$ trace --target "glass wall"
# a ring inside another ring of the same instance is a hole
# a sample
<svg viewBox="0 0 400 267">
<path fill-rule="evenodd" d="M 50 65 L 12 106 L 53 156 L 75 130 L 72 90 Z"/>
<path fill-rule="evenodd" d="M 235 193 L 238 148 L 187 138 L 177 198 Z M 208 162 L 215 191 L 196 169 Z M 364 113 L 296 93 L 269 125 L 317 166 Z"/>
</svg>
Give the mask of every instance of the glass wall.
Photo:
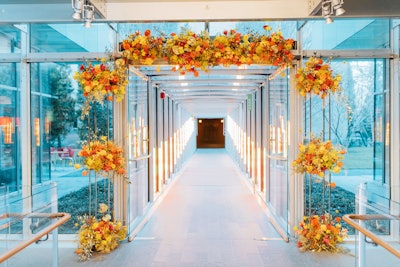
<svg viewBox="0 0 400 267">
<path fill-rule="evenodd" d="M 0 53 L 20 53 L 21 51 L 21 34 L 20 30 L 16 27 L 12 25 L 0 25 Z"/>
<path fill-rule="evenodd" d="M 361 50 L 368 49 L 377 49 L 388 48 L 390 44 L 390 20 L 386 19 L 335 19 L 335 22 L 327 25 L 324 20 L 319 20 L 307 21 L 301 31 L 302 49 L 307 50 L 342 50 L 357 49 Z"/>
<path fill-rule="evenodd" d="M 129 178 L 130 182 L 129 191 L 129 203 L 128 207 L 129 211 L 129 223 L 131 223 L 141 215 L 144 209 L 148 204 L 150 200 L 148 169 L 149 167 L 149 144 L 148 140 L 149 136 L 148 99 L 147 81 L 144 81 L 139 77 L 132 75 L 130 82 L 128 94 L 128 154 Z"/>
<path fill-rule="evenodd" d="M 266 132 L 267 141 L 266 139 L 268 157 L 267 161 L 268 167 L 268 171 L 265 178 L 268 186 L 267 191 L 267 201 L 281 228 L 287 233 L 289 232 L 288 223 L 289 175 L 288 139 L 289 103 L 289 84 L 288 73 L 283 77 L 280 76 L 269 82 L 267 100 L 268 114 L 264 123 L 267 127 Z"/>
<path fill-rule="evenodd" d="M 17 190 L 21 184 L 21 164 L 20 155 L 21 151 L 20 140 L 20 119 L 19 108 L 20 104 L 19 73 L 19 64 L 15 63 L 0 63 L 0 186 L 7 186 L 12 191 Z"/>
<path fill-rule="evenodd" d="M 65 52 L 111 52 L 115 46 L 116 38 L 115 31 L 107 24 L 95 23 L 97 24 L 92 24 L 92 28 L 83 28 L 81 24 L 31 24 L 30 27 L 31 32 L 30 39 L 31 45 L 30 50 L 32 53 Z"/>
</svg>

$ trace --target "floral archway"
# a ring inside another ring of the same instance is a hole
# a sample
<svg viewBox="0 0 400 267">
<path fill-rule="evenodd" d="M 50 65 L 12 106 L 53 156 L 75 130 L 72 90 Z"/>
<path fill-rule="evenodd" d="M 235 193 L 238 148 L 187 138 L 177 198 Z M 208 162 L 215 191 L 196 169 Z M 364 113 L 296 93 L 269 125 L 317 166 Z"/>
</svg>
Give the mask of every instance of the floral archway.
<svg viewBox="0 0 400 267">
<path fill-rule="evenodd" d="M 280 31 L 272 32 L 270 26 L 264 26 L 265 34 L 247 33 L 241 33 L 235 30 L 225 30 L 223 34 L 212 37 L 206 32 L 198 34 L 186 29 L 180 33 L 171 33 L 168 37 L 165 35 L 153 36 L 150 30 L 146 30 L 143 34 L 135 31 L 120 43 L 121 53 L 117 56 L 111 57 L 108 65 L 103 62 L 96 66 L 87 61 L 76 74 L 74 78 L 78 81 L 86 99 L 82 111 L 83 117 L 88 115 L 93 102 L 104 103 L 123 101 L 128 83 L 127 76 L 128 65 L 152 65 L 159 61 L 165 62 L 171 66 L 172 71 L 176 71 L 183 75 L 191 72 L 195 77 L 199 76 L 199 70 L 209 72 L 213 66 L 222 66 L 226 67 L 235 66 L 257 64 L 276 66 L 278 70 L 290 67 L 294 58 L 292 51 L 297 43 L 292 39 L 285 39 Z M 77 252 L 81 255 L 81 259 L 86 260 L 91 256 L 93 251 L 109 252 L 117 247 L 119 242 L 125 238 L 126 230 L 119 221 L 114 221 L 111 225 L 111 217 L 103 215 L 109 211 L 100 203 L 100 220 L 93 216 L 85 217 L 79 233 L 79 246 Z M 125 176 L 123 150 L 108 137 L 89 136 L 87 142 L 83 144 L 80 154 L 84 159 L 84 172 L 88 173 L 92 172 L 121 177 Z M 340 77 L 333 77 L 328 65 L 324 65 L 319 59 L 314 59 L 304 68 L 300 68 L 296 76 L 296 88 L 302 96 L 314 93 L 323 97 L 338 90 Z M 100 240 L 94 240 L 88 234 L 94 235 L 100 223 L 118 231 L 107 236 L 101 236 Z M 327 149 L 332 147 L 329 142 L 322 145 Z M 303 170 L 300 166 L 297 171 L 309 172 L 307 168 Z M 112 235 L 112 242 L 108 243 L 104 240 L 109 240 Z M 299 157 L 310 157 L 301 153 Z M 297 163 L 302 164 L 300 158 Z"/>
</svg>

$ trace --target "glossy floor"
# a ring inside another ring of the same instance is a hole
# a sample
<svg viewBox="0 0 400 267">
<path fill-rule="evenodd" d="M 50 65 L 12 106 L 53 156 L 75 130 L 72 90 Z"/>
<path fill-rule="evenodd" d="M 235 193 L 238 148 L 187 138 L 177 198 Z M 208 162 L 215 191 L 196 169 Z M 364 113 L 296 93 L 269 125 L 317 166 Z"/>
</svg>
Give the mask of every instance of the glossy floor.
<svg viewBox="0 0 400 267">
<path fill-rule="evenodd" d="M 288 243 L 282 240 L 271 224 L 265 212 L 249 188 L 246 181 L 224 149 L 199 149 L 175 179 L 147 223 L 132 242 L 123 242 L 119 248 L 107 255 L 94 255 L 88 262 L 80 262 L 74 252 L 75 244 L 66 245 L 61 242 L 59 252 L 59 267 L 82 266 L 104 266 L 173 267 L 244 266 L 315 267 L 356 266 L 356 260 L 351 248 L 355 245 L 348 245 L 350 253 L 342 254 L 300 252 L 296 246 L 296 241 L 292 240 Z M 7 266 L 52 266 L 51 249 L 32 246 L 10 260 Z M 390 267 L 398 260 L 386 262 L 373 257 L 367 266 Z M 380 254 L 383 249 L 379 249 L 376 254 Z"/>
</svg>

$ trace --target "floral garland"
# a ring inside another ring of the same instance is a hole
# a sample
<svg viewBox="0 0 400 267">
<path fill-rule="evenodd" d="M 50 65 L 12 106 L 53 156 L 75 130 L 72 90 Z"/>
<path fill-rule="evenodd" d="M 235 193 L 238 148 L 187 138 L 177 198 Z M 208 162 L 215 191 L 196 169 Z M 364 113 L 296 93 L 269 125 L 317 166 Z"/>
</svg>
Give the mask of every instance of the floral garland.
<svg viewBox="0 0 400 267">
<path fill-rule="evenodd" d="M 255 56 L 253 56 L 255 62 L 263 63 L 268 64 L 275 66 L 286 66 L 293 60 L 294 56 L 291 52 L 295 44 L 293 39 L 285 39 L 280 31 L 274 32 L 269 35 L 263 35 L 257 38 L 254 47 L 255 53 L 254 51 Z M 273 29 L 265 24 L 264 28 L 268 33 Z M 250 45 L 251 49 L 253 47 Z"/>
<path fill-rule="evenodd" d="M 328 94 L 337 92 L 341 90 L 339 85 L 341 80 L 341 75 L 333 75 L 332 71 L 329 64 L 323 62 L 322 58 L 310 57 L 306 63 L 304 68 L 300 68 L 295 76 L 296 80 L 296 88 L 299 92 L 301 96 L 305 96 L 309 93 L 313 93 L 323 98 Z"/>
<path fill-rule="evenodd" d="M 243 34 L 234 30 L 224 31 L 222 35 L 217 35 L 212 39 L 205 31 L 198 35 L 188 29 L 178 34 L 172 33 L 170 38 L 156 37 L 151 36 L 150 30 L 146 30 L 143 36 L 139 31 L 122 41 L 122 56 L 129 61 L 135 61 L 139 60 L 139 64 L 150 65 L 157 59 L 165 59 L 170 64 L 174 65 L 173 70 L 180 71 L 182 75 L 187 72 L 191 72 L 198 77 L 198 70 L 208 71 L 210 67 L 220 65 L 226 66 L 247 64 L 248 65 L 255 63 L 260 64 L 267 64 L 275 66 L 288 66 L 294 57 L 291 51 L 295 45 L 294 39 L 285 39 L 280 31 L 266 35 L 259 35 L 251 33 Z M 268 34 L 271 29 L 267 24 L 264 28 Z"/>
<path fill-rule="evenodd" d="M 127 232 L 127 227 L 122 225 L 122 222 L 117 220 L 112 220 L 111 216 L 108 212 L 108 205 L 101 203 L 99 205 L 99 215 L 101 218 L 99 219 L 94 216 L 90 216 L 86 215 L 78 217 L 79 223 L 76 223 L 76 226 L 80 226 L 78 233 L 78 247 L 75 252 L 79 255 L 81 261 L 86 261 L 92 256 L 93 252 L 108 253 L 118 247 L 120 242 L 126 238 Z"/>
<path fill-rule="evenodd" d="M 117 174 L 122 175 L 126 173 L 125 166 L 125 160 L 123 156 L 123 151 L 121 147 L 117 146 L 111 141 L 106 138 L 107 137 L 103 137 L 98 140 L 91 141 L 88 143 L 82 145 L 82 149 L 78 153 L 79 156 L 84 158 L 84 164 L 86 169 L 82 171 L 82 176 L 88 175 L 88 170 L 92 170 L 102 174 L 106 174 L 114 170 Z M 78 169 L 82 166 L 80 164 L 76 164 L 74 168 Z"/>
<path fill-rule="evenodd" d="M 247 52 L 248 47 L 250 46 L 249 37 L 251 35 L 244 35 L 234 30 L 229 31 L 225 30 L 223 34 L 215 37 L 212 43 L 214 49 L 213 58 L 213 65 L 222 65 L 226 67 L 233 65 L 237 65 L 239 66 L 251 62 L 251 57 Z"/>
<path fill-rule="evenodd" d="M 330 171 L 334 173 L 339 173 L 343 164 L 342 160 L 345 153 L 346 153 L 344 149 L 339 149 L 333 146 L 330 140 L 324 142 L 317 138 L 312 138 L 308 144 L 299 144 L 299 154 L 297 158 L 292 163 L 295 172 L 316 175 L 323 177 L 326 171 Z"/>
<path fill-rule="evenodd" d="M 341 218 L 337 217 L 333 220 L 331 215 L 328 213 L 320 216 L 316 215 L 310 216 L 304 216 L 302 221 L 298 224 L 300 225 L 293 227 L 297 235 L 298 233 L 298 240 L 297 245 L 301 251 L 306 251 L 308 250 L 317 252 L 326 251 L 333 252 L 337 252 L 341 251 L 341 248 L 337 246 L 340 243 L 348 236 L 348 230 L 340 225 Z"/>
<path fill-rule="evenodd" d="M 209 66 L 209 62 L 211 58 L 212 54 L 210 39 L 206 31 L 198 35 L 191 31 L 188 30 L 179 34 L 173 33 L 171 35 L 172 38 L 167 39 L 165 43 L 164 54 L 165 59 L 167 60 L 169 64 L 176 65 L 177 67 L 174 66 L 172 70 L 175 71 L 179 71 L 182 75 L 186 72 L 192 72 L 196 78 L 198 74 L 197 68 L 206 71 Z"/>
<path fill-rule="evenodd" d="M 123 41 L 121 45 L 122 50 L 122 56 L 131 60 L 139 60 L 140 64 L 149 65 L 153 64 L 154 60 L 161 57 L 162 49 L 163 37 L 156 37 L 152 36 L 150 30 L 146 30 L 143 35 L 138 31 L 135 33 L 130 35 Z"/>
<path fill-rule="evenodd" d="M 83 91 L 83 95 L 87 98 L 86 104 L 82 111 L 83 115 L 87 114 L 90 107 L 90 102 L 96 101 L 101 104 L 106 100 L 111 102 L 114 98 L 118 102 L 124 98 L 125 93 L 125 89 L 128 84 L 127 71 L 127 65 L 124 59 L 120 58 L 114 61 L 106 62 L 105 58 L 101 59 L 101 64 L 94 65 L 89 61 L 85 66 L 83 63 L 73 77 L 79 84 Z"/>
</svg>

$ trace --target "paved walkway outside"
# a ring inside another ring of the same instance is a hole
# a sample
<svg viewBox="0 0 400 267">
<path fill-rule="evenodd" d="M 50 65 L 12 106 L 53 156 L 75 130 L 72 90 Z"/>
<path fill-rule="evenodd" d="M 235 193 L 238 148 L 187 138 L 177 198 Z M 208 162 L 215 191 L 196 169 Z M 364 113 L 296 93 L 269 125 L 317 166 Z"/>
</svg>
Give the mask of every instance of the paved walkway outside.
<svg viewBox="0 0 400 267">
<path fill-rule="evenodd" d="M 95 255 L 87 262 L 79 262 L 78 256 L 74 254 L 75 244 L 66 247 L 61 244 L 59 262 L 60 267 L 83 266 L 109 267 L 113 266 L 164 267 L 211 267 L 215 266 L 244 267 L 252 266 L 257 267 L 267 266 L 290 267 L 337 267 L 355 267 L 355 257 L 351 254 L 340 254 L 301 252 L 297 249 L 295 239 L 288 243 L 282 240 L 270 223 L 263 209 L 259 206 L 255 197 L 251 192 L 245 181 L 224 149 L 199 149 L 189 161 L 148 222 L 132 242 L 123 242 L 119 248 L 107 255 Z M 19 255 L 10 261 L 8 266 L 52 266 L 51 259 L 51 249 L 37 248 L 33 247 L 25 250 Z M 379 261 L 378 265 L 366 265 L 385 267 L 393 266 L 393 261 L 386 266 L 384 261 Z"/>
</svg>

